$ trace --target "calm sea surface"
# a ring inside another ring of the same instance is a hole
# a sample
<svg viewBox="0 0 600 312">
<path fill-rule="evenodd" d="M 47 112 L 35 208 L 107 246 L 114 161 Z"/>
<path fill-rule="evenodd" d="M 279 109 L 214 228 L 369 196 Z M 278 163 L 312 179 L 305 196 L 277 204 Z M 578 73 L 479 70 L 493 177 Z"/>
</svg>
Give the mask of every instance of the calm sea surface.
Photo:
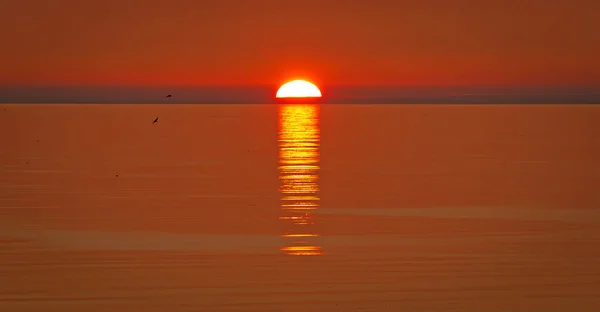
<svg viewBox="0 0 600 312">
<path fill-rule="evenodd" d="M 600 311 L 600 106 L 584 105 L 278 105 L 0 105 L 0 311 L 87 311 L 299 311 Z"/>
</svg>

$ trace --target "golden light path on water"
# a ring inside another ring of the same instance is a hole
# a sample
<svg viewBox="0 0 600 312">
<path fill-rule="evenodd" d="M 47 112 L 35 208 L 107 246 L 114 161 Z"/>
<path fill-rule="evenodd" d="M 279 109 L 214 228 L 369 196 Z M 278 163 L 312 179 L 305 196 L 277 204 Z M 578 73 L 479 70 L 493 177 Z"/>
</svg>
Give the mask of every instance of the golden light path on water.
<svg viewBox="0 0 600 312">
<path fill-rule="evenodd" d="M 285 226 L 282 236 L 286 244 L 280 249 L 285 253 L 291 255 L 302 255 L 307 256 L 322 255 L 321 247 L 314 241 L 319 235 L 316 231 L 314 212 L 319 206 L 318 186 L 319 160 L 319 146 L 320 140 L 318 106 L 312 105 L 291 104 L 279 106 L 279 131 L 278 135 L 279 151 L 279 172 L 282 214 L 280 218 Z"/>
</svg>

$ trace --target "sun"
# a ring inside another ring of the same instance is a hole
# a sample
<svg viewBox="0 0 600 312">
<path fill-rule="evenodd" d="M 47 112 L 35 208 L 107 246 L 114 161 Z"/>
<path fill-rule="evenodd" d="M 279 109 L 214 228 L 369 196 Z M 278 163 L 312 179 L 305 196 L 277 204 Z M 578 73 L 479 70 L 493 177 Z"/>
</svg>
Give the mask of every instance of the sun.
<svg viewBox="0 0 600 312">
<path fill-rule="evenodd" d="M 311 83 L 307 81 L 303 80 L 293 80 L 282 85 L 278 90 L 276 94 L 276 98 L 319 98 L 322 96 L 320 91 L 318 87 Z"/>
</svg>

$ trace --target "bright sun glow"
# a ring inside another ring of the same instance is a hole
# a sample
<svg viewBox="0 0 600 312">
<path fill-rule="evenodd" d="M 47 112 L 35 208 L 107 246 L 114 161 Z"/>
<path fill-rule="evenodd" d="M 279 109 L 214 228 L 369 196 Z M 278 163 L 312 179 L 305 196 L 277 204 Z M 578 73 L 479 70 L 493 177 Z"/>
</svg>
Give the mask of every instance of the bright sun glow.
<svg viewBox="0 0 600 312">
<path fill-rule="evenodd" d="M 290 98 L 313 97 L 322 97 L 320 90 L 313 84 L 307 81 L 303 80 L 295 80 L 286 83 L 282 85 L 279 89 L 276 94 L 276 98 Z"/>
</svg>

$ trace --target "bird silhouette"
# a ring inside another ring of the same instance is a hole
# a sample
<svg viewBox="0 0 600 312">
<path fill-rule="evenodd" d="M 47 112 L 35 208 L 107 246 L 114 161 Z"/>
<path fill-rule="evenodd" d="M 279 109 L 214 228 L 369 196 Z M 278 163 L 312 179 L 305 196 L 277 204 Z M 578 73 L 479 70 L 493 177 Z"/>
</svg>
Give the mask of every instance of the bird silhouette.
<svg viewBox="0 0 600 312">
<path fill-rule="evenodd" d="M 169 94 L 165 97 L 170 98 L 173 96 L 170 94 Z"/>
<path fill-rule="evenodd" d="M 153 124 L 158 122 L 158 117 L 157 117 L 153 120 Z"/>
</svg>

